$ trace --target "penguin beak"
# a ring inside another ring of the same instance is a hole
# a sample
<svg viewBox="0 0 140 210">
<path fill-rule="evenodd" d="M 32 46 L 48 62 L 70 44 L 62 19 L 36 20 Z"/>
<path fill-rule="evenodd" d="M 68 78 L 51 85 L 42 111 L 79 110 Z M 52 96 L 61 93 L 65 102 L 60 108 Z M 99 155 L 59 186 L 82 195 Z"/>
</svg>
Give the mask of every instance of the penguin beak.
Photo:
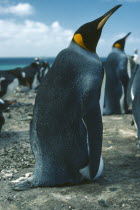
<svg viewBox="0 0 140 210">
<path fill-rule="evenodd" d="M 123 38 L 125 39 L 132 33 L 130 32 Z"/>
<path fill-rule="evenodd" d="M 106 13 L 99 19 L 101 19 L 99 23 L 98 24 L 97 29 L 101 29 L 104 25 L 108 19 L 118 8 L 122 6 L 123 5 L 118 5 L 114 7 Z"/>
</svg>

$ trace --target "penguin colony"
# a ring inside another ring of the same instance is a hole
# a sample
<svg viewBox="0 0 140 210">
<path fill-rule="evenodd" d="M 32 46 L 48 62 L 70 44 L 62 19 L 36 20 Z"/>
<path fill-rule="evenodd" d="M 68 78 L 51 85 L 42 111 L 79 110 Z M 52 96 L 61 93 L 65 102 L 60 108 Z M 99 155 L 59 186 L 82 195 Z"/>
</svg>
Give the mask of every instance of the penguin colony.
<svg viewBox="0 0 140 210">
<path fill-rule="evenodd" d="M 2 113 L 7 109 L 10 104 L 12 104 L 11 101 L 3 100 L 4 99 L 8 97 L 20 86 L 26 87 L 33 90 L 37 89 L 43 78 L 50 68 L 50 67 L 49 63 L 44 61 L 40 62 L 39 63 L 39 59 L 35 59 L 33 63 L 30 64 L 30 65 L 23 68 L 18 68 L 4 71 L 0 70 L 0 134 L 1 132 L 2 127 L 4 124 L 5 120 Z"/>
<path fill-rule="evenodd" d="M 12 93 L 19 85 L 26 86 L 31 89 L 36 89 L 39 85 L 41 81 L 47 72 L 50 68 L 49 63 L 47 62 L 40 62 L 37 60 L 35 60 L 35 61 L 28 66 L 27 66 L 23 68 L 18 68 L 4 71 L 0 70 L 0 99 L 1 97 L 5 98 L 11 95 Z"/>
<path fill-rule="evenodd" d="M 140 91 L 139 93 L 140 68 L 138 62 L 138 51 L 136 50 L 133 56 L 128 56 L 124 51 L 125 44 L 127 37 L 132 33 L 128 33 L 125 37 L 116 41 L 113 45 L 111 51 L 103 65 L 96 53 L 96 48 L 104 25 L 108 19 L 121 5 L 117 5 L 102 16 L 95 20 L 82 25 L 74 34 L 69 46 L 60 52 L 56 58 L 52 67 L 50 68 L 49 64 L 44 62 L 41 63 L 36 60 L 29 66 L 7 71 L 0 71 L 0 133 L 4 122 L 3 111 L 9 106 L 17 101 L 2 100 L 7 97 L 20 85 L 27 86 L 31 89 L 37 89 L 37 93 L 35 103 L 32 119 L 30 125 L 30 140 L 31 148 L 35 158 L 35 163 L 34 172 L 32 176 L 26 180 L 15 185 L 14 190 L 24 190 L 36 187 L 53 186 L 59 186 L 65 184 L 80 184 L 84 179 L 93 181 L 99 178 L 102 174 L 104 165 L 102 155 L 102 138 L 103 132 L 102 119 L 101 115 L 122 114 L 128 113 L 132 110 L 134 124 L 136 125 L 138 136 L 138 147 L 140 143 Z"/>
</svg>

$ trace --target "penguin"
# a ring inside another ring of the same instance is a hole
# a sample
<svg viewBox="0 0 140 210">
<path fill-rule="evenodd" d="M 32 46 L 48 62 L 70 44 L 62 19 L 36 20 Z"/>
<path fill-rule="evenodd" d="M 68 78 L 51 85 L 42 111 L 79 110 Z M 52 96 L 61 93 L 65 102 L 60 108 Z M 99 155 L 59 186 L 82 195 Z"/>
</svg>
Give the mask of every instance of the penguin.
<svg viewBox="0 0 140 210">
<path fill-rule="evenodd" d="M 132 71 L 131 73 L 131 77 L 129 79 L 127 90 L 127 102 L 128 108 L 131 113 L 132 110 L 132 102 L 134 98 L 134 95 L 132 87 L 133 82 L 136 74 L 139 67 L 139 64 L 137 64 L 132 61 L 134 63 Z"/>
<path fill-rule="evenodd" d="M 48 62 L 44 61 L 40 63 L 41 66 L 39 76 L 39 80 L 41 83 L 41 81 L 50 69 L 50 64 Z"/>
<path fill-rule="evenodd" d="M 105 95 L 104 111 L 103 113 L 104 115 L 119 114 L 123 114 L 128 112 L 128 108 L 126 100 L 127 88 L 129 79 L 127 66 L 128 64 L 128 60 L 127 56 L 124 51 L 125 44 L 127 37 L 132 33 L 128 33 L 126 36 L 121 39 L 120 39 L 113 44 L 111 53 L 109 54 L 105 63 L 106 80 Z"/>
<path fill-rule="evenodd" d="M 6 100 L 0 99 L 0 135 L 1 133 L 2 126 L 3 126 L 5 122 L 5 117 L 4 119 L 3 113 L 10 105 L 17 102 L 16 100 L 8 100 L 10 101 Z"/>
<path fill-rule="evenodd" d="M 10 96 L 11 96 L 11 95 L 18 86 L 19 85 L 19 81 L 17 77 L 16 76 L 12 74 L 7 71 L 0 71 L 0 98 L 6 98 Z"/>
<path fill-rule="evenodd" d="M 134 123 L 137 130 L 138 142 L 138 143 L 137 147 L 140 148 L 140 65 L 139 65 L 135 74 L 133 80 L 131 88 L 132 100 L 132 111 Z"/>
<path fill-rule="evenodd" d="M 28 89 L 33 89 L 33 90 L 40 84 L 39 79 L 39 73 L 41 66 L 40 68 L 40 64 L 37 59 L 37 62 L 35 59 L 35 61 L 30 64 L 30 65 L 23 68 L 22 69 L 22 74 L 24 74 L 24 78 L 25 78 L 27 86 L 30 88 Z"/>
<path fill-rule="evenodd" d="M 45 74 L 45 72 L 47 69 L 49 65 L 48 63 L 42 66 L 42 63 L 39 63 L 37 59 L 37 62 L 36 60 L 27 66 L 22 68 L 18 68 L 10 70 L 2 71 L 1 69 L 0 74 L 0 97 L 2 98 L 6 98 L 10 96 L 16 90 L 19 85 L 22 86 L 28 87 L 28 89 L 32 89 L 35 90 L 40 84 L 41 80 Z M 42 77 L 41 75 L 42 73 Z"/>
<path fill-rule="evenodd" d="M 24 86 L 26 86 L 33 90 L 37 89 L 40 84 L 42 79 L 50 68 L 49 63 L 47 62 L 40 62 L 40 59 L 39 58 L 35 58 L 35 59 L 30 65 L 25 67 L 21 69 L 22 75 L 23 76 L 25 81 L 26 81 Z"/>
<path fill-rule="evenodd" d="M 134 97 L 132 89 L 132 85 L 137 71 L 139 67 L 139 61 L 138 50 L 135 50 L 133 55 L 132 56 L 128 56 L 129 69 L 128 73 L 129 79 L 127 91 L 127 104 L 130 111 L 132 110 L 132 101 Z"/>
<path fill-rule="evenodd" d="M 35 159 L 35 167 L 33 176 L 23 182 L 16 184 L 14 188 L 16 190 L 24 190 L 36 187 L 54 186 L 58 186 L 66 184 L 79 184 L 85 179 L 93 181 L 101 175 L 103 170 L 103 160 L 101 155 L 102 143 L 102 122 L 100 106 L 99 102 L 104 70 L 97 54 L 96 53 L 96 47 L 104 25 L 107 20 L 121 5 L 117 5 L 102 16 L 95 20 L 82 25 L 75 33 L 69 46 L 58 54 L 51 68 L 46 75 L 40 85 L 37 93 L 30 130 L 30 143 Z"/>
<path fill-rule="evenodd" d="M 134 52 L 133 57 L 132 55 L 133 61 L 137 64 L 139 64 L 139 59 L 138 50 L 137 48 Z"/>
<path fill-rule="evenodd" d="M 38 89 L 39 86 L 42 80 L 47 73 L 49 71 L 50 67 L 49 63 L 45 61 L 43 61 L 39 63 L 39 69 L 37 73 L 35 74 L 32 84 L 31 88 L 34 90 Z"/>
<path fill-rule="evenodd" d="M 16 90 L 19 85 L 26 86 L 29 88 L 30 86 L 25 77 L 24 71 L 23 73 L 21 69 L 22 68 L 15 68 L 17 69 L 9 70 L 3 70 L 5 71 L 0 70 L 0 97 L 4 99 L 12 95 L 15 90 Z"/>
</svg>

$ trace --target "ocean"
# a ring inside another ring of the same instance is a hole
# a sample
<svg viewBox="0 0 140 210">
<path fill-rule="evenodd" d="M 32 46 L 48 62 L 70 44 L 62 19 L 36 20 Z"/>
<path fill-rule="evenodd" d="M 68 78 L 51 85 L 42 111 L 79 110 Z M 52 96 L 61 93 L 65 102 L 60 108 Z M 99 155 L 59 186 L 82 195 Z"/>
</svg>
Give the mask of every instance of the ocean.
<svg viewBox="0 0 140 210">
<path fill-rule="evenodd" d="M 24 67 L 31 64 L 34 61 L 35 57 L 28 57 L 18 58 L 20 57 L 16 58 L 18 57 L 10 58 L 6 58 L 7 57 L 3 58 L 0 58 L 0 70 L 10 70 L 20 67 Z M 47 61 L 48 61 L 50 65 L 51 67 L 55 59 L 55 57 L 50 57 L 46 58 L 45 57 L 41 58 L 42 60 Z M 106 58 L 103 58 L 102 56 L 101 60 L 102 62 L 105 61 Z"/>
<path fill-rule="evenodd" d="M 5 58 L 0 58 L 0 70 L 10 70 L 20 67 L 24 67 L 31 64 L 34 61 L 35 57 L 24 57 L 18 58 L 20 57 L 9 58 L 3 57 Z M 52 63 L 53 64 L 55 57 L 50 57 L 48 58 L 42 57 L 41 60 L 46 61 L 48 61 L 51 67 Z"/>
</svg>

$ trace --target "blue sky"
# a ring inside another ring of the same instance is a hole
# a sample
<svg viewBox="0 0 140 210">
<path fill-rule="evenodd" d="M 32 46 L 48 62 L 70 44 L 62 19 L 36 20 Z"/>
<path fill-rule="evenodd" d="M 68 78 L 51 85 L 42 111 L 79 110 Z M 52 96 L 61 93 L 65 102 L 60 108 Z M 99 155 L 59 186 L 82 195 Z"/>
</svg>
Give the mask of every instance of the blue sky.
<svg viewBox="0 0 140 210">
<path fill-rule="evenodd" d="M 136 48 L 139 49 L 140 45 L 140 0 L 69 0 L 71 1 L 63 0 L 28 0 L 30 1 L 22 0 L 0 0 L 0 57 L 33 56 L 56 56 L 59 52 L 61 50 L 68 46 L 74 32 L 83 24 L 93 20 L 102 15 L 117 4 L 123 4 L 123 6 L 116 11 L 110 18 L 105 25 L 97 48 L 97 52 L 100 57 L 107 56 L 111 49 L 112 44 L 118 39 L 130 32 L 133 32 L 127 40 L 125 49 L 126 53 L 131 55 Z"/>
</svg>

